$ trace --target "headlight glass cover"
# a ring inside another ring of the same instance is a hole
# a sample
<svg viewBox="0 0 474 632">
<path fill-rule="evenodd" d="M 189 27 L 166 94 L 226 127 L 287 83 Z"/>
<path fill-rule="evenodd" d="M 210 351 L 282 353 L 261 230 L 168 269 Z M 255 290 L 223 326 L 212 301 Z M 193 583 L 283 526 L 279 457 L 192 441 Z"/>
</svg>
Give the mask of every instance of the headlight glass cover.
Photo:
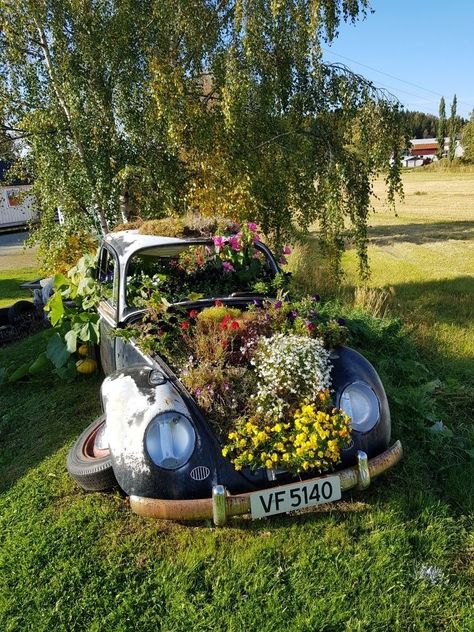
<svg viewBox="0 0 474 632">
<path fill-rule="evenodd" d="M 368 432 L 376 425 L 380 417 L 380 405 L 378 397 L 369 385 L 361 381 L 356 381 L 346 387 L 343 391 L 340 398 L 339 406 L 351 419 L 351 423 L 353 430 L 360 432 Z"/>
<path fill-rule="evenodd" d="M 188 418 L 179 412 L 173 411 L 166 411 L 156 416 L 150 423 L 146 431 L 145 438 L 145 443 L 146 449 L 152 461 L 158 466 L 167 469 L 177 469 L 186 463 L 191 456 L 194 449 L 196 439 L 194 427 Z"/>
</svg>

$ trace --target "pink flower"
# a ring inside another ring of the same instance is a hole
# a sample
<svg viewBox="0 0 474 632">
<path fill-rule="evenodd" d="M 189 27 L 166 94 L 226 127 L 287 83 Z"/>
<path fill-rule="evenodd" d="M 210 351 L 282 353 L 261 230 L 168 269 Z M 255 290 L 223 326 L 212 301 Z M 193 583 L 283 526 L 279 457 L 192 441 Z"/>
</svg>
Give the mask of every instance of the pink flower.
<svg viewBox="0 0 474 632">
<path fill-rule="evenodd" d="M 234 251 L 239 251 L 242 249 L 241 248 L 238 237 L 234 235 L 229 238 L 229 243 L 231 247 Z"/>
<path fill-rule="evenodd" d="M 224 247 L 225 243 L 225 238 L 220 236 L 215 236 L 213 239 L 214 244 L 216 248 L 218 251 Z"/>
<path fill-rule="evenodd" d="M 249 222 L 247 225 L 250 231 L 255 233 L 257 230 L 257 224 L 254 222 Z"/>
<path fill-rule="evenodd" d="M 289 246 L 285 246 L 283 249 L 283 253 L 284 255 L 288 255 L 291 254 L 291 248 Z"/>
<path fill-rule="evenodd" d="M 283 264 L 281 265 L 286 265 L 288 263 L 285 257 L 283 256 L 281 256 L 278 261 L 278 263 Z"/>
<path fill-rule="evenodd" d="M 230 262 L 224 261 L 222 265 L 225 272 L 230 272 L 235 270 L 233 266 Z"/>
</svg>

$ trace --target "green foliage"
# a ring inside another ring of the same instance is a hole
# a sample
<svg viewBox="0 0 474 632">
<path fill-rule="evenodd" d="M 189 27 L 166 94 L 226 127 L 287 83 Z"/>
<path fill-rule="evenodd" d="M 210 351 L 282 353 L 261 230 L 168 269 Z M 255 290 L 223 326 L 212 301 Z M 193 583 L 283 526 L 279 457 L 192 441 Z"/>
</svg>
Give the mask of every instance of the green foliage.
<svg viewBox="0 0 474 632">
<path fill-rule="evenodd" d="M 201 323 L 209 322 L 212 323 L 220 323 L 224 318 L 226 316 L 233 319 L 240 317 L 242 313 L 240 309 L 225 306 L 223 305 L 215 305 L 201 311 L 197 316 L 198 321 Z"/>
<path fill-rule="evenodd" d="M 464 150 L 464 154 L 463 159 L 471 163 L 474 163 L 474 111 L 473 111 L 470 118 L 469 122 L 465 125 L 462 131 L 462 146 Z"/>
<path fill-rule="evenodd" d="M 449 141 L 448 158 L 450 162 L 455 158 L 456 138 L 458 130 L 457 109 L 457 98 L 455 93 L 451 106 L 451 112 L 449 122 Z"/>
<path fill-rule="evenodd" d="M 38 247 L 37 257 L 41 264 L 40 273 L 46 276 L 53 276 L 59 273 L 66 274 L 71 267 L 75 266 L 80 258 L 87 253 L 94 253 L 98 246 L 98 240 L 95 231 L 91 233 L 90 228 L 84 218 L 73 216 L 66 224 L 58 224 L 54 215 L 47 214 L 42 214 L 40 226 L 34 227 L 27 241 L 28 245 Z"/>
<path fill-rule="evenodd" d="M 435 115 L 417 111 L 409 111 L 403 110 L 402 115 L 407 135 L 409 139 L 418 138 L 431 138 L 435 136 L 437 127 L 438 119 Z"/>
<path fill-rule="evenodd" d="M 447 130 L 446 116 L 445 101 L 442 96 L 439 105 L 439 117 L 437 127 L 437 140 L 438 144 L 437 157 L 439 161 L 443 158 L 444 152 L 445 139 Z"/>
<path fill-rule="evenodd" d="M 97 344 L 99 340 L 99 315 L 96 308 L 100 298 L 100 292 L 98 284 L 91 274 L 96 262 L 94 255 L 86 255 L 79 260 L 78 264 L 69 270 L 67 276 L 60 274 L 54 277 L 54 292 L 44 309 L 50 314 L 51 324 L 59 331 L 50 340 L 48 347 L 48 356 L 57 369 L 66 365 L 70 359 L 70 354 L 74 353 L 80 343 L 88 343 Z M 53 349 L 49 354 L 49 347 L 52 343 Z"/>
<path fill-rule="evenodd" d="M 297 226 L 305 230 L 316 219 L 321 225 L 321 238 L 338 272 L 343 245 L 342 230 L 347 222 L 359 255 L 362 274 L 367 272 L 366 229 L 372 178 L 380 172 L 386 176 L 389 203 L 400 190 L 399 162 L 390 160 L 405 143 L 398 106 L 390 97 L 341 65 L 322 62 L 321 42 L 334 40 L 342 21 L 354 22 L 367 14 L 368 0 L 287 0 L 256 3 L 238 0 L 227 2 L 152 0 L 116 0 L 94 4 L 62 0 L 16 3 L 0 1 L 2 71 L 0 79 L 0 107 L 9 126 L 17 130 L 26 148 L 21 160 L 34 179 L 34 192 L 46 223 L 51 223 L 56 209 L 61 208 L 67 225 L 78 223 L 86 230 L 106 231 L 118 222 L 132 217 L 158 218 L 187 211 L 256 219 L 277 244 Z M 49 242 L 41 228 L 38 238 L 43 245 Z"/>
</svg>

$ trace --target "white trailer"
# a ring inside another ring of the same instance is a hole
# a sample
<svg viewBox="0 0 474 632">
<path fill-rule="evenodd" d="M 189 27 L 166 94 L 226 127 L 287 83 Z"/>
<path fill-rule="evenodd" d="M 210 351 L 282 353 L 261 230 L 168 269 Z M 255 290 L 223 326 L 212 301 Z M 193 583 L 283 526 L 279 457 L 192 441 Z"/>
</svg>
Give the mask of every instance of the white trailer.
<svg viewBox="0 0 474 632">
<path fill-rule="evenodd" d="M 0 230 L 25 227 L 32 220 L 36 219 L 36 214 L 34 201 L 34 197 L 27 193 L 31 185 L 14 185 L 10 186 L 0 186 Z"/>
</svg>

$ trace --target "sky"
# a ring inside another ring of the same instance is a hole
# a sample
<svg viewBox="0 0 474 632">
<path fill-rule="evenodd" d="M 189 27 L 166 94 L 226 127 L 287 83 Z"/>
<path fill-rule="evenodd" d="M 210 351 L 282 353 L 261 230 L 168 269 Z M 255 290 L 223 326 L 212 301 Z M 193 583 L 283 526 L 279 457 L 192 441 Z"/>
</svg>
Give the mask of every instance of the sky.
<svg viewBox="0 0 474 632">
<path fill-rule="evenodd" d="M 386 88 L 402 102 L 407 109 L 437 114 L 441 95 L 445 97 L 448 117 L 453 95 L 457 94 L 457 112 L 466 119 L 474 109 L 474 0 L 370 0 L 374 13 L 368 14 L 366 20 L 341 26 L 339 35 L 331 45 L 324 45 L 324 56 L 326 61 L 343 63 L 352 70 L 364 76 L 380 87 Z"/>
</svg>

